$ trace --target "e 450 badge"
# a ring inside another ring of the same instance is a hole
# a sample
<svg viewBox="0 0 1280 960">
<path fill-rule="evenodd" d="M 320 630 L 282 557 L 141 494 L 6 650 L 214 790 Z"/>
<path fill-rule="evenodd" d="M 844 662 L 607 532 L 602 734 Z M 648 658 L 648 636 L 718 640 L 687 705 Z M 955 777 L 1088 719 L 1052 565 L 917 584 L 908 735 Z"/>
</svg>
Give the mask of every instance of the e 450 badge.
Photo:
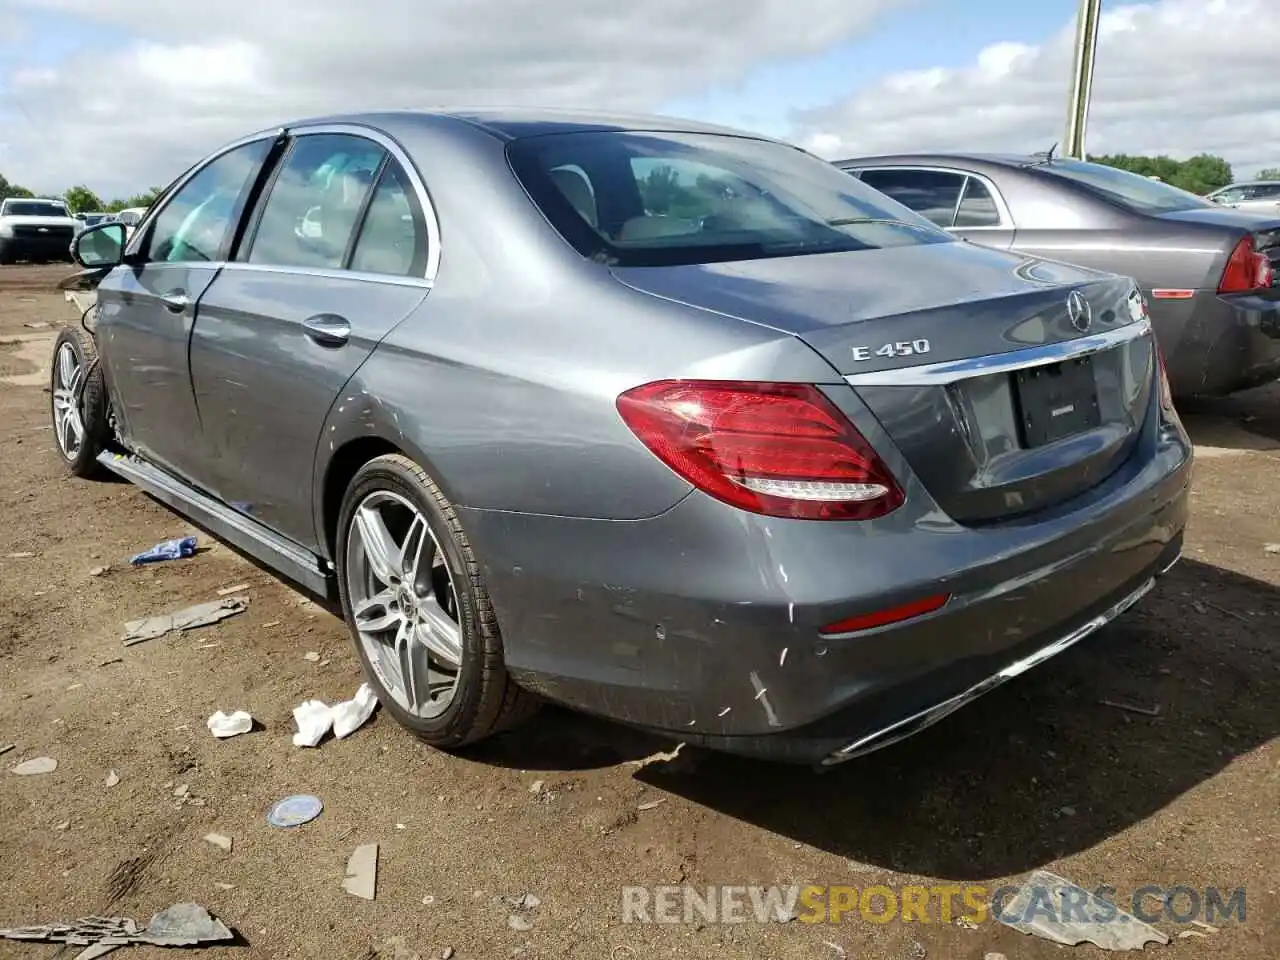
<svg viewBox="0 0 1280 960">
<path fill-rule="evenodd" d="M 885 344 L 875 349 L 869 346 L 852 346 L 853 359 L 858 362 L 870 360 L 874 357 L 889 358 L 897 358 L 917 355 L 928 354 L 931 348 L 929 339 L 920 338 L 908 341 L 899 341 Z"/>
</svg>

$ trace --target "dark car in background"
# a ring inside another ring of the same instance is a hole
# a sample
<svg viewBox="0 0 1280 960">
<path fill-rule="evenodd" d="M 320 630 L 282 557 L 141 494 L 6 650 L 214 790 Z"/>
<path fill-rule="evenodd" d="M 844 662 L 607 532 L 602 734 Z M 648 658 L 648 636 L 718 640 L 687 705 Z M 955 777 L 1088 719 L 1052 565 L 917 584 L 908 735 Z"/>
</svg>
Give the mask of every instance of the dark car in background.
<svg viewBox="0 0 1280 960">
<path fill-rule="evenodd" d="M 869 157 L 837 161 L 837 166 L 959 236 L 990 247 L 1112 271 L 1136 279 L 1149 304 L 1175 397 L 1224 395 L 1280 378 L 1280 289 L 1276 268 L 1280 258 L 1280 212 L 1270 216 L 1230 209 L 1162 182 L 1100 164 L 1045 156 L 921 154 Z"/>
<path fill-rule="evenodd" d="M 87 228 L 74 243 L 80 263 L 101 275 L 90 330 L 66 327 L 56 343 L 51 388 L 54 437 L 70 471 L 113 470 L 305 586 L 339 600 L 367 675 L 388 712 L 431 744 L 453 749 L 510 726 L 542 698 L 717 748 L 820 764 L 843 761 L 917 731 L 1089 635 L 1135 603 L 1178 558 L 1188 511 L 1191 446 L 1170 401 L 1144 301 L 1129 278 L 962 243 L 913 212 L 792 145 L 683 120 L 527 110 L 363 115 L 298 122 L 229 144 L 170 185 L 128 238 L 121 222 Z"/>
</svg>

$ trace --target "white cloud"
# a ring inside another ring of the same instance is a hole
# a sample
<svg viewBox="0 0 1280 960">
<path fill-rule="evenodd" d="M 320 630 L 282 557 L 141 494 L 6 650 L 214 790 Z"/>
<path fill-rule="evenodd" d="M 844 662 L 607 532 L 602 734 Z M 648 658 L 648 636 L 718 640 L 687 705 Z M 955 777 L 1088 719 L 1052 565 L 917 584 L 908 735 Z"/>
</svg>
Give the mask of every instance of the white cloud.
<svg viewBox="0 0 1280 960">
<path fill-rule="evenodd" d="M 1161 0 L 1103 10 L 1086 146 L 1090 153 L 1161 153 L 1181 157 L 1207 152 L 1227 157 L 1240 177 L 1266 166 L 1280 166 L 1280 97 L 1275 64 L 1280 45 L 1280 13 L 1275 0 Z M 794 114 L 794 139 L 830 158 L 903 151 L 954 150 L 1030 152 L 1047 148 L 1064 135 L 1074 31 L 1072 22 L 1040 46 L 998 42 L 984 49 L 972 64 L 959 69 L 934 69 L 894 75 L 839 102 Z"/>
<path fill-rule="evenodd" d="M 532 104 L 644 109 L 721 84 L 732 84 L 762 60 L 814 55 L 863 32 L 879 13 L 912 0 L 661 0 L 614 4 L 586 0 L 180 0 L 9 0 L 10 9 L 54 11 L 129 32 L 139 41 L 113 50 L 99 46 L 45 69 L 0 83 L 0 171 L 13 181 L 48 191 L 81 181 L 108 195 L 164 182 L 217 145 L 260 127 L 295 118 L 362 108 L 422 107 L 441 104 Z"/>
</svg>

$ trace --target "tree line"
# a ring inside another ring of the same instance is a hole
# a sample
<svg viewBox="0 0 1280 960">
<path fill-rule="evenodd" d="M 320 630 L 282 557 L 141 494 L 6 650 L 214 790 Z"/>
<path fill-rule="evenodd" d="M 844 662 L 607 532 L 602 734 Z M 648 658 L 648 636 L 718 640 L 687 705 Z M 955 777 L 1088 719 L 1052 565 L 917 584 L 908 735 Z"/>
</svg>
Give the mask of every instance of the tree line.
<svg viewBox="0 0 1280 960">
<path fill-rule="evenodd" d="M 150 207 L 163 188 L 153 187 L 147 191 L 125 198 L 117 198 L 104 202 L 96 193 L 86 186 L 76 185 L 65 191 L 60 197 L 66 204 L 71 213 L 106 212 L 114 213 L 125 209 L 139 207 Z M 11 198 L 26 198 L 35 196 L 31 190 L 11 182 L 0 173 L 0 200 Z"/>
</svg>

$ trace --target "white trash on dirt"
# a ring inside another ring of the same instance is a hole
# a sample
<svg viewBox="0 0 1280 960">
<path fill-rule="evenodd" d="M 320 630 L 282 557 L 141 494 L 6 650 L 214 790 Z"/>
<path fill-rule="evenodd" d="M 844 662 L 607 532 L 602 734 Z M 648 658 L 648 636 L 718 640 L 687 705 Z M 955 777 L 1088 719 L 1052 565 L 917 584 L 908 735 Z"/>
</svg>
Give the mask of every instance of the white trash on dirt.
<svg viewBox="0 0 1280 960">
<path fill-rule="evenodd" d="M 352 854 L 347 865 L 346 874 L 341 887 L 349 894 L 370 901 L 375 900 L 378 851 L 378 844 L 359 845 Z"/>
<path fill-rule="evenodd" d="M 115 770 L 110 770 L 103 784 L 108 788 L 114 787 L 119 784 L 121 778 Z"/>
<path fill-rule="evenodd" d="M 232 597 L 221 600 L 198 604 L 172 613 L 159 615 L 126 622 L 124 626 L 123 645 L 128 646 L 158 638 L 172 632 L 186 631 L 213 624 L 242 612 L 247 608 L 249 601 L 247 597 Z"/>
<path fill-rule="evenodd" d="M 332 709 L 320 700 L 306 700 L 292 711 L 298 730 L 292 737 L 295 746 L 304 747 L 316 747 L 331 728 L 333 722 Z"/>
<path fill-rule="evenodd" d="M 1143 950 L 1148 941 L 1168 945 L 1170 939 L 1165 933 L 1118 908 L 1115 904 L 1104 901 L 1070 881 L 1043 870 L 1037 870 L 996 915 L 1000 922 L 1020 932 L 1068 946 L 1089 942 L 1105 950 L 1118 951 Z M 1088 917 L 1109 917 L 1107 921 L 1092 920 Z"/>
<path fill-rule="evenodd" d="M 57 761 L 49 757 L 36 757 L 18 764 L 10 769 L 10 773 L 21 776 L 40 775 L 53 772 L 57 767 Z"/>
<path fill-rule="evenodd" d="M 331 729 L 336 739 L 343 739 L 361 727 L 372 715 L 378 703 L 377 697 L 368 683 L 363 683 L 352 699 L 330 706 L 319 700 L 306 700 L 292 711 L 298 730 L 293 737 L 293 744 L 300 747 L 315 747 Z"/>
<path fill-rule="evenodd" d="M 233 841 L 231 837 L 216 833 L 210 833 L 205 835 L 203 839 L 210 844 L 219 848 L 228 853 L 232 852 L 233 846 Z"/>
<path fill-rule="evenodd" d="M 38 926 L 0 929 L 0 938 L 30 942 L 57 943 L 88 947 L 79 956 L 99 957 L 115 948 L 130 945 L 147 944 L 164 947 L 196 946 L 233 940 L 235 935 L 225 924 L 210 915 L 204 907 L 194 903 L 179 903 L 155 914 L 145 928 L 140 928 L 134 920 L 122 917 L 87 917 L 63 923 L 56 922 Z"/>
<path fill-rule="evenodd" d="M 253 725 L 253 718 L 249 713 L 239 710 L 229 714 L 219 710 L 207 719 L 207 725 L 211 733 L 216 737 L 222 739 L 229 738 L 249 732 Z"/>
</svg>

